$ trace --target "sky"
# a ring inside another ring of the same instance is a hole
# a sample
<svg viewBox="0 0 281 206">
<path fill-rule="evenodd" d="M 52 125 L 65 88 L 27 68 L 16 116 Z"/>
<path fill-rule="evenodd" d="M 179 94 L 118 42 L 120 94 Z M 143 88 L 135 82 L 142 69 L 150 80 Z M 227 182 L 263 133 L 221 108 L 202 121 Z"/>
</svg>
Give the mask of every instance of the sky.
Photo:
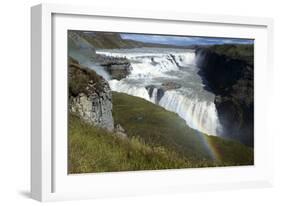
<svg viewBox="0 0 281 206">
<path fill-rule="evenodd" d="M 197 45 L 205 45 L 224 44 L 253 44 L 255 40 L 247 39 L 228 38 L 224 38 L 204 37 L 197 37 L 177 36 L 156 35 L 131 34 L 121 34 L 122 39 L 127 39 L 139 41 L 148 43 L 169 44 L 182 46 Z"/>
</svg>

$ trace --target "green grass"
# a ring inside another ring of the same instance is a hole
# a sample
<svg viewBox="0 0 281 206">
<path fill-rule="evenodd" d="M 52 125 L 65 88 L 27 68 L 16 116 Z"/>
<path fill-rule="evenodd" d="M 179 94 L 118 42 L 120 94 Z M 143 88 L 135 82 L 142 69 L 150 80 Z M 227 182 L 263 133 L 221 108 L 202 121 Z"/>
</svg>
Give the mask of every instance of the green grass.
<svg viewBox="0 0 281 206">
<path fill-rule="evenodd" d="M 249 165 L 253 164 L 253 149 L 233 140 L 220 138 L 221 137 L 209 136 L 197 131 L 187 126 L 184 120 L 177 115 L 176 113 L 170 112 L 159 106 L 153 104 L 143 99 L 122 93 L 113 92 L 112 99 L 113 97 L 113 113 L 115 124 L 121 124 L 127 132 L 129 136 L 138 136 L 145 142 L 150 145 L 162 146 L 171 150 L 175 151 L 179 154 L 191 160 L 201 160 L 203 159 L 207 161 L 213 159 L 213 152 L 210 153 L 210 148 L 214 150 L 221 157 L 216 160 L 216 164 L 223 165 Z"/>
<path fill-rule="evenodd" d="M 121 124 L 127 132 L 129 136 L 140 136 L 144 141 L 150 145 L 163 146 L 172 150 L 174 150 L 183 155 L 191 157 L 195 159 L 210 159 L 210 156 L 204 144 L 203 145 L 202 133 L 196 131 L 186 126 L 186 122 L 175 113 L 170 112 L 161 107 L 140 98 L 135 97 L 122 93 L 113 92 L 113 116 L 116 124 Z"/>
<path fill-rule="evenodd" d="M 107 131 L 88 124 L 84 122 L 78 117 L 73 114 L 69 114 L 69 138 L 68 159 L 69 173 L 80 173 L 103 172 L 145 170 L 166 169 L 189 168 L 220 166 L 249 165 L 253 165 L 253 149 L 247 147 L 236 141 L 222 139 L 222 138 L 204 135 L 186 126 L 183 120 L 173 113 L 169 112 L 158 106 L 139 98 L 120 93 L 113 92 L 113 103 L 115 123 L 123 126 L 128 134 L 128 138 L 121 138 Z M 219 155 L 218 159 L 211 159 L 203 139 L 207 140 L 209 144 Z"/>
<path fill-rule="evenodd" d="M 254 150 L 250 147 L 244 145 L 237 141 L 232 140 L 228 139 L 229 140 L 213 136 L 208 136 L 207 138 L 209 143 L 215 150 L 219 155 L 219 160 L 220 164 L 225 165 L 253 165 L 254 163 Z"/>
<path fill-rule="evenodd" d="M 68 173 L 79 173 L 102 172 L 124 171 L 145 170 L 180 168 L 197 167 L 204 167 L 213 165 L 213 163 L 209 161 L 193 161 L 181 156 L 174 151 L 171 151 L 164 147 L 158 146 L 152 146 L 144 143 L 142 139 L 138 137 L 132 137 L 128 139 L 120 138 L 113 133 L 108 132 L 104 130 L 90 125 L 82 121 L 76 115 L 69 115 L 69 145 L 68 156 L 69 160 L 68 169 Z"/>
</svg>

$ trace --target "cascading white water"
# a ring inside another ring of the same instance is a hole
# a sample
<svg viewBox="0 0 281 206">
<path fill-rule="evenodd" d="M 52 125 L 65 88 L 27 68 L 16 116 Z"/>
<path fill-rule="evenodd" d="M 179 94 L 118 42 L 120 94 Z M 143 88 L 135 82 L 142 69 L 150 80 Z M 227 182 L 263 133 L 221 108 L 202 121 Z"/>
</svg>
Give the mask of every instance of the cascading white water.
<svg viewBox="0 0 281 206">
<path fill-rule="evenodd" d="M 122 80 L 120 81 L 116 80 L 112 80 L 110 81 L 109 82 L 110 88 L 114 91 L 126 93 L 130 95 L 131 95 L 143 98 L 144 99 L 150 101 L 150 98 L 148 93 L 145 87 L 138 85 L 131 85 L 127 83 Z"/>
<path fill-rule="evenodd" d="M 127 58 L 130 62 L 132 67 L 132 71 L 126 78 L 119 81 L 117 80 L 110 80 L 109 83 L 112 90 L 125 93 L 142 98 L 153 103 L 158 104 L 164 108 L 177 114 L 186 121 L 187 125 L 206 134 L 213 135 L 220 135 L 221 127 L 214 102 L 215 95 L 205 90 L 201 78 L 198 74 L 198 69 L 196 66 L 196 57 L 195 52 L 191 50 L 175 49 L 166 49 L 142 48 L 140 49 L 130 49 L 108 50 L 97 51 L 98 54 L 109 56 Z M 182 86 L 179 88 L 173 88 L 165 89 L 162 84 L 169 82 L 175 82 Z M 159 100 L 157 95 L 159 89 L 165 92 L 164 93 Z M 150 92 L 147 88 L 152 85 L 153 86 Z"/>
<path fill-rule="evenodd" d="M 152 92 L 152 94 L 150 98 L 150 101 L 154 102 L 152 103 L 157 103 L 157 93 L 158 89 L 156 88 L 154 88 Z"/>
<path fill-rule="evenodd" d="M 191 98 L 187 97 L 176 91 L 166 91 L 164 95 L 160 100 L 159 105 L 167 109 L 167 110 L 175 112 L 186 121 L 187 125 L 200 131 L 207 134 L 215 135 L 219 132 L 220 128 L 216 108 L 214 103 L 200 100 L 196 98 Z"/>
<path fill-rule="evenodd" d="M 167 51 L 160 49 L 156 49 L 152 51 L 144 53 L 139 49 L 120 49 L 118 50 L 112 50 L 108 51 L 108 50 L 97 51 L 96 53 L 99 54 L 113 57 L 126 58 L 130 61 L 133 69 L 130 74 L 129 78 L 133 79 L 147 79 L 163 77 L 172 77 L 168 74 L 166 72 L 176 71 L 180 70 L 179 69 L 178 65 L 184 67 L 195 64 L 195 52 L 185 52 L 178 50 L 172 50 L 176 52 Z"/>
</svg>

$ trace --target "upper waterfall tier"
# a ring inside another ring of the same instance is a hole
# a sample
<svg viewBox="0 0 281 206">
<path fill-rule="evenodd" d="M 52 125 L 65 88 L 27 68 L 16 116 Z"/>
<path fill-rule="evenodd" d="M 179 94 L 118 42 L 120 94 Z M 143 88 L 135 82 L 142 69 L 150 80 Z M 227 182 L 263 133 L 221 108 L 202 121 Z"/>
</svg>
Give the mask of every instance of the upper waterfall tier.
<svg viewBox="0 0 281 206">
<path fill-rule="evenodd" d="M 147 49 L 143 48 L 139 49 L 105 50 L 97 51 L 97 54 L 105 55 L 111 57 L 116 57 L 129 59 L 133 68 L 131 73 L 130 78 L 148 78 L 163 77 L 167 77 L 167 74 L 164 72 L 175 71 L 182 67 L 186 67 L 190 65 L 195 65 L 195 52 L 191 50 L 184 50 L 186 51 L 176 49 L 172 50 L 158 49 L 153 49 L 149 48 Z"/>
</svg>

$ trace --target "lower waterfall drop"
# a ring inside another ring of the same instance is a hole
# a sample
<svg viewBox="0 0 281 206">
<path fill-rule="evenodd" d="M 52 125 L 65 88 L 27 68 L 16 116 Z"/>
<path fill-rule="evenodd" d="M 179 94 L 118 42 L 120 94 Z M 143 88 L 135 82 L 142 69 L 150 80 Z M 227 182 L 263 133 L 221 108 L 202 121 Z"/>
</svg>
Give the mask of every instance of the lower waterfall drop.
<svg viewBox="0 0 281 206">
<path fill-rule="evenodd" d="M 217 113 L 216 108 L 214 103 L 205 101 L 201 101 L 195 98 L 190 100 L 187 96 L 184 96 L 176 91 L 166 91 L 164 95 L 160 100 L 159 105 L 170 111 L 175 112 L 182 118 L 186 121 L 187 125 L 194 129 L 198 130 L 209 135 L 215 135 L 220 134 L 221 128 Z"/>
</svg>

